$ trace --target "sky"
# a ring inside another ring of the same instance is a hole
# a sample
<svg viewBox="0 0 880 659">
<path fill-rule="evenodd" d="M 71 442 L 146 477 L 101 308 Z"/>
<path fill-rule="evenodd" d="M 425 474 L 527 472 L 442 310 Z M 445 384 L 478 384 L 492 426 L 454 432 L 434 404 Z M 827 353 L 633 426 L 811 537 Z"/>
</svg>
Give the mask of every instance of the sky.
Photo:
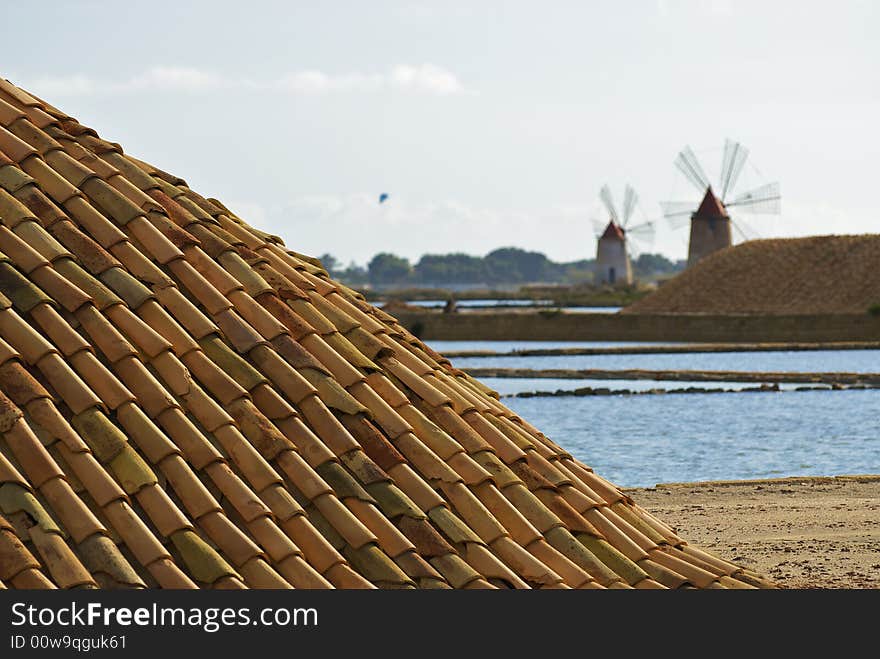
<svg viewBox="0 0 880 659">
<path fill-rule="evenodd" d="M 599 206 L 599 189 L 607 183 L 620 202 L 626 183 L 640 194 L 632 223 L 656 221 L 654 243 L 634 243 L 635 249 L 686 259 L 688 228 L 673 229 L 661 216 L 661 200 L 695 200 L 698 195 L 672 164 L 678 151 L 690 144 L 712 180 L 716 178 L 725 139 L 740 141 L 750 152 L 738 189 L 778 180 L 783 198 L 780 216 L 733 215 L 748 236 L 759 238 L 880 232 L 875 196 L 880 158 L 880 40 L 880 3 L 872 1 L 632 0 L 625 2 L 383 2 L 152 1 L 147 5 L 99 1 L 23 3 L 5 0 L 0 75 L 65 111 L 133 155 L 185 179 L 196 192 L 218 199 L 252 225 L 281 236 L 290 249 L 317 256 L 331 252 L 340 262 L 364 264 L 378 251 L 392 252 L 415 261 L 422 255 L 455 252 L 482 255 L 505 245 L 538 251 L 559 262 L 595 257 L 595 220 L 607 219 Z"/>
</svg>

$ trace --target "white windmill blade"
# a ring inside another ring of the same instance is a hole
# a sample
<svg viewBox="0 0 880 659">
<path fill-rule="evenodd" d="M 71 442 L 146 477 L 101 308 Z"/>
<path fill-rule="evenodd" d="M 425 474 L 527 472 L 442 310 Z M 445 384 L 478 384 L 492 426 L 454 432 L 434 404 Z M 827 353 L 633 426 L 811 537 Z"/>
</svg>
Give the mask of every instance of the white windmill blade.
<svg viewBox="0 0 880 659">
<path fill-rule="evenodd" d="M 600 198 L 609 214 L 611 220 L 618 224 L 619 224 L 619 216 L 615 207 L 610 189 L 608 185 L 603 185 L 600 191 Z"/>
<path fill-rule="evenodd" d="M 642 250 L 635 241 L 626 240 L 626 246 L 627 252 L 630 258 L 631 262 L 635 262 L 639 257 L 642 253 Z"/>
<path fill-rule="evenodd" d="M 677 156 L 674 161 L 675 165 L 696 188 L 702 193 L 710 186 L 709 180 L 692 150 L 690 146 L 686 146 Z"/>
<path fill-rule="evenodd" d="M 781 211 L 781 202 L 780 187 L 778 182 L 773 182 L 761 186 L 752 190 L 742 193 L 726 204 L 727 208 L 738 208 L 742 212 L 753 214 L 779 214 Z"/>
<path fill-rule="evenodd" d="M 744 241 L 754 240 L 760 237 L 759 233 L 743 220 L 738 217 L 735 219 L 731 218 L 731 224 L 736 231 L 741 235 Z"/>
<path fill-rule="evenodd" d="M 601 237 L 608 223 L 594 217 L 590 220 L 597 238 Z"/>
<path fill-rule="evenodd" d="M 653 244 L 656 233 L 655 223 L 652 221 L 647 221 L 626 229 L 626 236 L 631 237 L 643 243 Z"/>
<path fill-rule="evenodd" d="M 674 201 L 667 201 L 660 204 L 663 211 L 663 216 L 672 229 L 677 229 L 686 225 L 690 220 L 691 215 L 696 211 L 698 204 L 694 202 Z"/>
<path fill-rule="evenodd" d="M 637 246 L 631 242 L 627 242 L 627 248 L 628 256 L 630 257 L 630 261 L 633 262 L 637 260 L 641 253 Z"/>
<path fill-rule="evenodd" d="M 720 199 L 723 204 L 728 193 L 733 190 L 740 175 L 749 153 L 747 149 L 738 142 L 726 138 L 723 155 L 719 182 L 720 186 Z"/>
<path fill-rule="evenodd" d="M 638 202 L 639 197 L 633 187 L 627 184 L 625 189 L 622 213 L 622 225 L 625 229 L 630 220 Z"/>
<path fill-rule="evenodd" d="M 750 240 L 746 234 L 736 221 L 732 219 L 730 221 L 733 228 L 735 232 L 741 236 L 743 242 Z"/>
</svg>

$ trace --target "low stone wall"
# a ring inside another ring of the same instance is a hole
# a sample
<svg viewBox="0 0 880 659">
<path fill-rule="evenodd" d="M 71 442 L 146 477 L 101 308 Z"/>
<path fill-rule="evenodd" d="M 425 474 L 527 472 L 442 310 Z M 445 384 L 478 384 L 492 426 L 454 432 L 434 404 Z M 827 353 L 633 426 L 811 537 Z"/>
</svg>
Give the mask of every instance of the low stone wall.
<svg viewBox="0 0 880 659">
<path fill-rule="evenodd" d="M 394 314 L 406 328 L 423 340 L 532 340 L 555 341 L 744 342 L 796 342 L 875 341 L 880 339 L 880 316 L 864 314 L 774 316 L 679 314 L 579 314 L 547 311 L 529 312 L 461 312 L 452 314 L 404 311 Z"/>
</svg>

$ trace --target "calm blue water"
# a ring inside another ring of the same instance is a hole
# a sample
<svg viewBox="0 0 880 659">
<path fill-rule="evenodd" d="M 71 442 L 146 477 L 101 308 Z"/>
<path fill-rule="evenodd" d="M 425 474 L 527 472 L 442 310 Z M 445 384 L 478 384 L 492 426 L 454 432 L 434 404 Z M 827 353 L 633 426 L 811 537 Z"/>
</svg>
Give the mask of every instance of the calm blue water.
<svg viewBox="0 0 880 659">
<path fill-rule="evenodd" d="M 479 380 L 503 396 L 524 392 L 543 391 L 572 390 L 584 387 L 603 388 L 614 390 L 628 389 L 632 391 L 644 391 L 656 388 L 662 388 L 667 390 L 682 389 L 693 386 L 707 389 L 730 390 L 740 390 L 759 386 L 761 383 L 737 382 L 709 382 L 633 380 L 563 379 L 547 378 L 481 378 Z M 792 390 L 803 385 L 795 383 L 779 383 L 781 390 Z M 804 382 L 810 386 L 831 386 Z"/>
<path fill-rule="evenodd" d="M 880 372 L 880 350 L 761 352 L 651 354 L 600 355 L 458 358 L 452 360 L 456 367 L 467 368 L 589 369 L 705 370 L 804 372 Z"/>
<path fill-rule="evenodd" d="M 826 392 L 699 394 L 664 396 L 605 397 L 505 398 L 504 403 L 606 479 L 622 487 L 642 487 L 664 482 L 764 478 L 817 475 L 826 476 L 880 472 L 880 390 Z"/>
<path fill-rule="evenodd" d="M 560 309 L 570 313 L 615 313 L 621 310 L 623 307 L 601 307 L 579 306 L 573 306 L 571 307 L 560 307 Z"/>
<path fill-rule="evenodd" d="M 456 306 L 462 311 L 498 307 L 547 307 L 558 308 L 570 313 L 617 313 L 622 307 L 575 306 L 567 307 L 555 307 L 552 300 L 490 299 L 466 299 L 464 300 L 456 300 Z M 409 300 L 405 303 L 410 305 L 428 308 L 444 308 L 446 300 L 435 299 L 437 300 Z"/>
<path fill-rule="evenodd" d="M 441 353 L 456 351 L 483 351 L 510 352 L 516 350 L 537 349 L 574 348 L 589 348 L 664 345 L 684 345 L 684 343 L 666 342 L 646 342 L 634 343 L 630 342 L 598 341 L 563 342 L 555 341 L 466 341 L 430 340 L 425 343 Z"/>
<path fill-rule="evenodd" d="M 484 307 L 507 306 L 521 306 L 525 307 L 536 306 L 545 306 L 552 305 L 552 300 L 503 299 L 465 299 L 456 301 L 457 307 Z M 446 300 L 434 299 L 436 300 L 408 300 L 406 303 L 411 305 L 425 307 L 434 307 L 441 308 L 445 306 Z"/>
<path fill-rule="evenodd" d="M 623 487 L 652 486 L 659 482 L 764 478 L 795 476 L 880 473 L 880 390 L 700 394 L 653 396 L 503 398 L 503 402 L 604 477 Z M 880 350 L 853 351 L 698 353 L 667 355 L 614 355 L 555 357 L 454 358 L 458 367 L 587 368 L 686 369 L 801 372 L 837 371 L 880 372 Z M 692 384 L 681 382 L 483 378 L 483 382 L 502 394 L 541 390 L 573 389 L 585 386 L 641 390 L 654 387 L 682 388 Z M 502 352 L 532 348 L 636 346 L 625 342 L 432 341 L 431 346 L 441 351 L 490 350 Z M 693 386 L 732 389 L 754 386 L 750 383 L 693 383 Z M 782 385 L 784 390 L 798 385 Z"/>
</svg>

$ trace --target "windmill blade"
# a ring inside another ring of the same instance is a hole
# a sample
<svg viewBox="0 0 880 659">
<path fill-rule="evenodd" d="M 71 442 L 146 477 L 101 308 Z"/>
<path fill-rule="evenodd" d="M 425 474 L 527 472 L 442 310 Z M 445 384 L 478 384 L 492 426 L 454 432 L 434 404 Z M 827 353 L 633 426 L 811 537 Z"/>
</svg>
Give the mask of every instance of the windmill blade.
<svg viewBox="0 0 880 659">
<path fill-rule="evenodd" d="M 781 204 L 780 187 L 778 182 L 774 182 L 759 187 L 739 195 L 725 205 L 728 207 L 736 207 L 747 213 L 762 214 L 779 214 L 781 211 Z"/>
<path fill-rule="evenodd" d="M 647 243 L 653 243 L 655 236 L 655 223 L 652 221 L 648 221 L 634 226 L 626 230 L 626 236 L 631 237 L 639 241 Z"/>
<path fill-rule="evenodd" d="M 691 214 L 682 214 L 674 216 L 668 216 L 665 218 L 670 228 L 674 230 L 680 229 L 686 226 L 690 223 L 691 218 Z"/>
<path fill-rule="evenodd" d="M 631 241 L 627 241 L 627 251 L 631 262 L 636 261 L 641 254 L 641 250 Z"/>
<path fill-rule="evenodd" d="M 607 184 L 600 189 L 600 198 L 608 212 L 611 220 L 619 224 L 619 216 L 615 207 L 610 189 Z"/>
<path fill-rule="evenodd" d="M 597 238 L 601 237 L 604 232 L 607 223 L 600 220 L 596 218 L 591 218 L 591 222 L 595 233 Z"/>
<path fill-rule="evenodd" d="M 675 165 L 696 188 L 702 193 L 710 186 L 709 181 L 698 160 L 689 145 L 685 147 L 678 155 L 674 161 Z"/>
<path fill-rule="evenodd" d="M 741 173 L 747 158 L 749 151 L 739 143 L 726 138 L 724 149 L 720 178 L 721 193 L 720 198 L 723 204 L 729 191 L 733 189 Z"/>
<path fill-rule="evenodd" d="M 743 230 L 739 225 L 739 224 L 731 219 L 731 224 L 735 232 L 739 234 L 742 238 L 742 241 L 748 241 L 749 239 Z"/>
<path fill-rule="evenodd" d="M 668 202 L 660 202 L 664 217 L 667 221 L 671 228 L 676 229 L 683 227 L 689 222 L 691 216 L 698 206 L 693 202 L 670 201 Z"/>
<path fill-rule="evenodd" d="M 692 201 L 668 201 L 664 202 L 660 202 L 664 217 L 671 217 L 681 215 L 685 215 L 689 216 L 696 211 L 698 204 Z"/>
<path fill-rule="evenodd" d="M 631 218 L 636 206 L 638 202 L 638 195 L 634 189 L 628 184 L 625 187 L 623 206 L 622 226 L 626 229 L 627 224 Z"/>
<path fill-rule="evenodd" d="M 741 235 L 744 241 L 754 240 L 760 237 L 758 232 L 756 231 L 748 224 L 740 218 L 735 219 L 731 218 L 731 224 L 736 231 Z"/>
</svg>

